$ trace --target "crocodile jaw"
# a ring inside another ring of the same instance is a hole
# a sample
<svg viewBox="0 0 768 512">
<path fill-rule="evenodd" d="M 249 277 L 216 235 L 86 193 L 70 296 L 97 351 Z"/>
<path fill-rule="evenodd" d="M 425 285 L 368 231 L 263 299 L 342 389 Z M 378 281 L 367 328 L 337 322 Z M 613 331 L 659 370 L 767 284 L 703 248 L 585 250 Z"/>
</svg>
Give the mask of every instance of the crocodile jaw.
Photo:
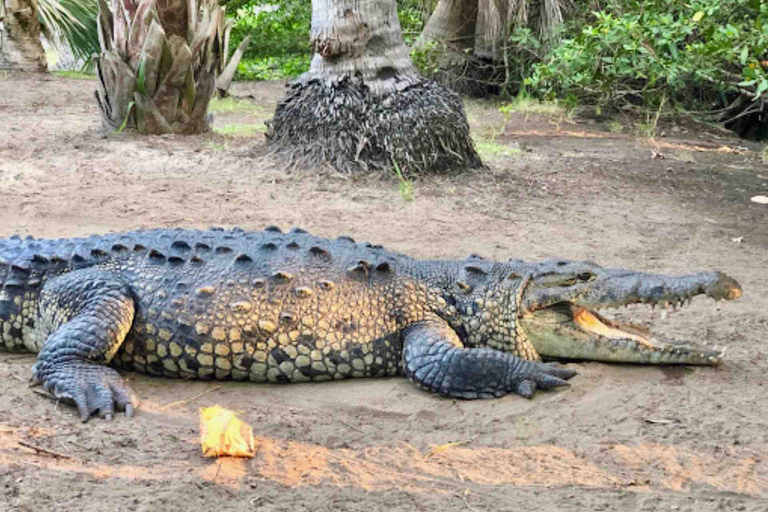
<svg viewBox="0 0 768 512">
<path fill-rule="evenodd" d="M 529 309 L 523 314 L 522 323 L 530 341 L 540 355 L 549 358 L 654 364 L 718 365 L 722 360 L 723 352 L 669 340 L 660 340 L 646 329 L 612 321 L 597 313 L 596 309 L 617 307 L 631 304 L 646 303 L 654 307 L 659 304 L 666 308 L 670 303 L 675 306 L 690 302 L 694 296 L 702 294 L 717 300 L 734 300 L 741 296 L 741 288 L 735 280 L 721 273 L 705 273 L 674 278 L 641 274 L 613 276 L 613 282 L 595 283 L 588 293 L 566 294 L 561 302 L 535 305 L 537 298 L 528 297 Z M 653 290 L 653 295 L 640 293 L 643 288 Z M 551 299 L 551 290 L 543 294 Z M 634 281 L 627 287 L 627 279 Z M 605 297 L 599 296 L 602 288 Z M 647 280 L 651 281 L 651 286 L 646 286 Z"/>
</svg>

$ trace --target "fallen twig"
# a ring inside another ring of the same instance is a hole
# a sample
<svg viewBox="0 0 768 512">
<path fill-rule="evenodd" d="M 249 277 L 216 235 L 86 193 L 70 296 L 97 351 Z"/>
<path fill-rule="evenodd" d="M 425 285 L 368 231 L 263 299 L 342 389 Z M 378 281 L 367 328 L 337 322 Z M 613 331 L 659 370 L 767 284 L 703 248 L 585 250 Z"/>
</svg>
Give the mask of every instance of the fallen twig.
<svg viewBox="0 0 768 512">
<path fill-rule="evenodd" d="M 450 448 L 463 445 L 470 443 L 479 437 L 477 435 L 467 440 L 449 443 L 438 446 L 429 451 L 424 457 L 425 460 L 430 457 L 438 453 Z"/>
<path fill-rule="evenodd" d="M 467 495 L 470 493 L 466 489 L 464 493 L 455 493 L 456 496 L 461 498 L 469 510 L 473 512 L 478 512 L 477 509 L 470 505 L 467 499 Z"/>
<path fill-rule="evenodd" d="M 25 447 L 35 450 L 37 452 L 46 454 L 52 456 L 56 458 L 69 459 L 74 459 L 73 457 L 68 455 L 59 453 L 45 448 L 40 447 L 24 441 L 18 441 L 18 444 Z"/>
<path fill-rule="evenodd" d="M 170 403 L 160 408 L 159 411 L 163 411 L 171 407 L 184 404 L 190 402 L 218 389 L 222 386 L 216 386 L 190 398 Z"/>
</svg>

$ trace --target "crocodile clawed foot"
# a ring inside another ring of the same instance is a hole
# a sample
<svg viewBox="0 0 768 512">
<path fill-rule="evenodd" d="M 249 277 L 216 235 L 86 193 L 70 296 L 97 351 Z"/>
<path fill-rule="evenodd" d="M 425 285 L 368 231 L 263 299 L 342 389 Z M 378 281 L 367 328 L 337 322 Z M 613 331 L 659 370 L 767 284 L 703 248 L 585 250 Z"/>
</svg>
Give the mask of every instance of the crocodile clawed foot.
<svg viewBox="0 0 768 512">
<path fill-rule="evenodd" d="M 571 385 L 566 381 L 578 374 L 576 371 L 559 365 L 548 364 L 536 362 L 529 362 L 528 366 L 519 380 L 515 381 L 512 390 L 522 397 L 529 399 L 533 398 L 537 390 L 547 390 L 559 387 L 568 387 Z"/>
<path fill-rule="evenodd" d="M 115 411 L 125 411 L 127 417 L 132 417 L 139 401 L 132 389 L 114 369 L 107 367 L 83 362 L 41 370 L 36 368 L 34 378 L 41 381 L 46 390 L 50 392 L 54 397 L 76 405 L 82 422 L 87 422 L 91 416 L 97 413 L 101 417 L 109 421 L 113 419 Z"/>
</svg>

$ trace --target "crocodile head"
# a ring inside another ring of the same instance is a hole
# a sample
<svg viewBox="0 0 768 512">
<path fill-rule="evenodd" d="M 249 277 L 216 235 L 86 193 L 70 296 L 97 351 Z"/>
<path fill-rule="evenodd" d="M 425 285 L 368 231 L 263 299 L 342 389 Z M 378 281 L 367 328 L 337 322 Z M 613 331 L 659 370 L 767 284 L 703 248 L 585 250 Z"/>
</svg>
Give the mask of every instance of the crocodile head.
<svg viewBox="0 0 768 512">
<path fill-rule="evenodd" d="M 741 287 L 735 280 L 720 272 L 708 272 L 678 276 L 669 276 L 603 268 L 593 263 L 549 260 L 533 265 L 512 261 L 508 262 L 517 274 L 530 276 L 520 299 L 521 324 L 530 342 L 540 355 L 546 358 L 593 360 L 632 363 L 715 365 L 721 361 L 722 353 L 683 342 L 660 339 L 646 328 L 609 319 L 605 310 L 636 304 L 678 308 L 691 301 L 696 295 L 705 295 L 717 301 L 738 299 L 742 294 Z"/>
</svg>

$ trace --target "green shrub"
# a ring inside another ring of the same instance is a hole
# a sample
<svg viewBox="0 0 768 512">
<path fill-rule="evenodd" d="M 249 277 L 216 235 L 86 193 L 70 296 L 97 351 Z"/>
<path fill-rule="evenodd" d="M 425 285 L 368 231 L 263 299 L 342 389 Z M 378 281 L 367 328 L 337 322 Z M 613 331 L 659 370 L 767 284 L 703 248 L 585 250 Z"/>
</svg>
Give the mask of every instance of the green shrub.
<svg viewBox="0 0 768 512">
<path fill-rule="evenodd" d="M 756 98 L 768 89 L 768 74 L 764 68 L 768 43 L 768 4 L 757 0 L 692 0 L 688 2 L 673 0 L 624 0 L 612 3 L 609 9 L 592 13 L 592 22 L 585 27 L 582 20 L 573 20 L 567 25 L 559 43 L 553 45 L 540 62 L 531 62 L 524 82 L 530 93 L 547 98 L 559 98 L 582 103 L 623 106 L 630 104 L 640 104 L 648 108 L 656 108 L 669 98 L 677 104 L 703 111 L 724 103 L 728 94 L 746 91 Z M 518 33 L 513 42 L 532 45 L 530 38 L 526 43 Z M 537 40 L 535 50 L 539 51 L 540 44 Z"/>
<path fill-rule="evenodd" d="M 245 59 L 240 62 L 238 66 L 238 75 L 241 79 L 252 80 L 276 80 L 295 77 L 308 70 L 310 63 L 310 56 L 306 54 L 297 55 L 274 58 L 270 57 L 259 59 Z"/>
</svg>

